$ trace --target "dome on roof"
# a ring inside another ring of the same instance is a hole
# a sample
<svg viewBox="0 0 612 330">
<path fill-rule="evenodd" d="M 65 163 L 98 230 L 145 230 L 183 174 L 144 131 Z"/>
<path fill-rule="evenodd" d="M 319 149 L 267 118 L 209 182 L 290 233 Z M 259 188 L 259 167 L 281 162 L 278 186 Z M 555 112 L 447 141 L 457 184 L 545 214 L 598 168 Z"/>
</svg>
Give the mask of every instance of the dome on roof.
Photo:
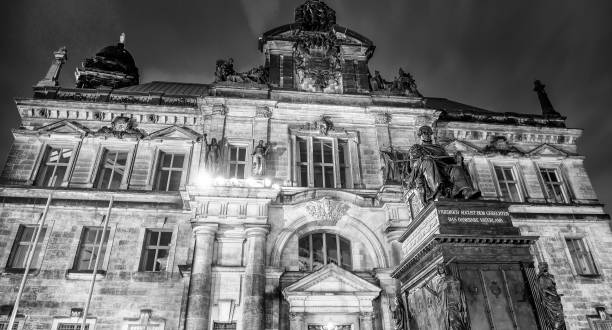
<svg viewBox="0 0 612 330">
<path fill-rule="evenodd" d="M 137 85 L 139 81 L 139 74 L 132 55 L 126 50 L 124 45 L 125 39 L 125 34 L 121 34 L 120 40 L 118 44 L 105 47 L 95 54 L 94 58 L 88 58 L 82 63 L 82 67 L 76 69 L 75 75 L 77 79 L 77 88 L 93 88 L 104 87 L 119 88 L 128 86 Z"/>
<path fill-rule="evenodd" d="M 103 64 L 104 68 L 100 68 L 110 71 L 117 71 L 127 73 L 133 73 L 138 71 L 135 65 L 135 62 L 132 56 L 125 48 L 123 43 L 118 43 L 118 44 L 105 47 L 95 54 L 95 58 L 92 64 Z"/>
</svg>

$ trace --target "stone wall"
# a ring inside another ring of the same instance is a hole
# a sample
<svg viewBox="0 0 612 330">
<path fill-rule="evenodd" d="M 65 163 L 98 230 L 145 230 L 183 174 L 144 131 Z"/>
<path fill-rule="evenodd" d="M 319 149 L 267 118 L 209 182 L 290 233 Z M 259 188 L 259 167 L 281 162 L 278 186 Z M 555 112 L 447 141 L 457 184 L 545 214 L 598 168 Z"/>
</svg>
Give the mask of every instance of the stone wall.
<svg viewBox="0 0 612 330">
<path fill-rule="evenodd" d="M 608 220 L 587 219 L 583 220 L 569 220 L 560 214 L 556 220 L 553 214 L 551 219 L 514 219 L 513 223 L 520 228 L 523 235 L 531 235 L 540 236 L 533 251 L 537 262 L 543 261 L 548 262 L 550 271 L 555 277 L 559 294 L 561 294 L 568 329 L 589 329 L 588 322 L 586 316 L 595 314 L 595 307 L 603 305 L 608 310 L 612 310 L 612 282 L 610 278 L 612 274 L 612 232 Z M 586 276 L 578 275 L 573 265 L 565 238 L 584 238 L 590 250 L 598 272 L 597 276 Z"/>
</svg>

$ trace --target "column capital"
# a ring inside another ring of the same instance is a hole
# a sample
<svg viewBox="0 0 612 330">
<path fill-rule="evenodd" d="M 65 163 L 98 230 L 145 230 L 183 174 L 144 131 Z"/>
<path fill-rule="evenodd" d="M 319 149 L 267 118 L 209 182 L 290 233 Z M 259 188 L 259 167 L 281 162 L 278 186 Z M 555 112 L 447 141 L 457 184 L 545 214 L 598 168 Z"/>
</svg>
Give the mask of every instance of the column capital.
<svg viewBox="0 0 612 330">
<path fill-rule="evenodd" d="M 270 225 L 252 224 L 245 224 L 244 227 L 245 233 L 247 237 L 253 237 L 264 236 L 268 233 L 270 229 Z"/>
<path fill-rule="evenodd" d="M 193 233 L 196 235 L 213 235 L 217 232 L 219 225 L 215 223 L 206 223 L 202 224 L 193 224 Z"/>
</svg>

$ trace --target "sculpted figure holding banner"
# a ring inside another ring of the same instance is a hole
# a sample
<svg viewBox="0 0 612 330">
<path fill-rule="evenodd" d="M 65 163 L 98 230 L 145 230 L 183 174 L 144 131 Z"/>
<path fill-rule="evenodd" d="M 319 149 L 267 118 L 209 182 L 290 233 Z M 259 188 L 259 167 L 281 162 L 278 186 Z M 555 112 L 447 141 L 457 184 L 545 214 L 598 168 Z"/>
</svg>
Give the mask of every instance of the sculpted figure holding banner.
<svg viewBox="0 0 612 330">
<path fill-rule="evenodd" d="M 433 144 L 432 139 L 433 131 L 431 127 L 427 126 L 421 126 L 417 133 L 422 143 L 413 145 L 409 150 L 411 171 L 409 176 L 407 182 L 409 188 L 422 188 L 424 195 L 423 197 L 425 202 L 429 202 L 439 196 L 454 198 L 474 199 L 480 197 L 480 192 L 472 187 L 471 180 L 463 164 L 461 155 L 456 159 L 450 156 L 443 147 L 437 144 Z"/>
</svg>

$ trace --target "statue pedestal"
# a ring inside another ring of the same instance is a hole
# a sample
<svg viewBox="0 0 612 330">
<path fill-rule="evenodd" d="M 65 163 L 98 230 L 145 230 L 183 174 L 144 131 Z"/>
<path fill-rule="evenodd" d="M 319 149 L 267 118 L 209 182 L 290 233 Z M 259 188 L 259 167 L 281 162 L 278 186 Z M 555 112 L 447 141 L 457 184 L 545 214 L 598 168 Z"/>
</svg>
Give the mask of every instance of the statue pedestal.
<svg viewBox="0 0 612 330">
<path fill-rule="evenodd" d="M 431 202 L 416 214 L 413 221 L 399 240 L 402 244 L 402 260 L 392 276 L 400 280 L 402 297 L 407 307 L 410 329 L 538 329 L 538 311 L 531 297 L 537 290 L 536 277 L 530 247 L 538 238 L 531 236 L 521 236 L 518 227 L 513 227 L 506 203 L 485 201 L 442 200 Z"/>
</svg>

